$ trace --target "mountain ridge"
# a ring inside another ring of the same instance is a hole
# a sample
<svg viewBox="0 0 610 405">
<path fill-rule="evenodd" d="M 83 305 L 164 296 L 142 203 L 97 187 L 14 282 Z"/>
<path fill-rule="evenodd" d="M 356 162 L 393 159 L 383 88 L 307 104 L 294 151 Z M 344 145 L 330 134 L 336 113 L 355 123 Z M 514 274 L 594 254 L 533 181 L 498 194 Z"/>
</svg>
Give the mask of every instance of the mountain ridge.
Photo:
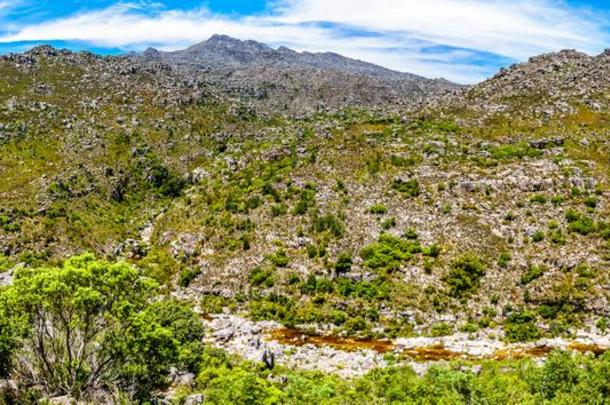
<svg viewBox="0 0 610 405">
<path fill-rule="evenodd" d="M 463 86 L 441 79 L 429 79 L 409 73 L 398 72 L 367 62 L 348 58 L 332 52 L 319 53 L 297 52 L 286 47 L 274 49 L 262 43 L 251 40 L 244 41 L 224 35 L 214 35 L 208 40 L 191 46 L 184 50 L 164 52 L 153 49 L 128 55 L 136 61 L 163 63 L 195 76 L 204 72 L 208 80 L 223 88 L 227 94 L 250 100 L 264 110 L 279 111 L 283 110 L 289 113 L 299 113 L 341 109 L 350 106 L 383 108 L 387 106 L 416 106 L 431 97 L 458 89 Z"/>
</svg>

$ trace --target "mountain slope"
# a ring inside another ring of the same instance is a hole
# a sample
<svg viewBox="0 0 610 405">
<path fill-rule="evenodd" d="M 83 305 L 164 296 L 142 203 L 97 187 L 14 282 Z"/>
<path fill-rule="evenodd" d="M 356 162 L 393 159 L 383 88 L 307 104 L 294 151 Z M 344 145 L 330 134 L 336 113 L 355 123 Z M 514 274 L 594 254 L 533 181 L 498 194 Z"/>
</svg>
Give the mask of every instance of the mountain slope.
<svg viewBox="0 0 610 405">
<path fill-rule="evenodd" d="M 535 121 L 535 125 L 506 125 L 507 121 L 491 120 L 476 102 L 505 97 L 511 108 L 529 103 L 530 86 L 511 78 L 532 65 L 523 65 L 460 95 L 457 104 L 441 105 L 443 109 L 395 115 L 395 105 L 378 104 L 377 109 L 350 109 L 298 119 L 272 108 L 284 95 L 260 105 L 254 100 L 229 97 L 224 87 L 251 71 L 238 69 L 223 79 L 216 71 L 135 56 L 105 57 L 43 48 L 0 58 L 0 174 L 0 248 L 7 262 L 32 266 L 61 260 L 75 253 L 91 251 L 102 257 L 130 260 L 177 295 L 196 299 L 204 312 L 220 313 L 224 307 L 258 320 L 270 320 L 348 335 L 389 337 L 451 333 L 456 329 L 519 340 L 570 333 L 575 326 L 592 328 L 609 315 L 610 209 L 608 190 L 609 125 L 603 119 L 605 112 L 587 111 L 598 120 L 587 122 L 578 116 L 555 117 L 540 123 L 530 109 L 521 111 L 522 116 Z M 347 74 L 312 69 L 330 100 L 343 83 L 333 81 Z M 551 73 L 542 81 L 535 68 L 529 75 L 537 87 L 556 80 L 564 92 L 579 95 L 582 89 Z M 285 80 L 274 65 L 247 80 Z M 296 87 L 296 98 L 316 110 L 311 89 Z M 266 108 L 267 114 L 254 114 L 252 107 Z M 380 89 L 377 100 L 390 97 Z M 250 57 L 231 57 L 243 64 Z"/>
<path fill-rule="evenodd" d="M 597 114 L 607 112 L 610 108 L 610 50 L 594 57 L 572 50 L 565 50 L 560 52 L 546 54 L 530 58 L 527 62 L 514 65 L 502 70 L 488 80 L 446 97 L 432 100 L 432 104 L 447 111 L 458 110 L 471 111 L 478 119 L 502 119 L 547 120 L 577 115 L 581 111 L 587 111 Z"/>
<path fill-rule="evenodd" d="M 242 41 L 225 36 L 215 35 L 208 40 L 184 50 L 172 52 L 162 52 L 150 49 L 134 57 L 148 61 L 159 61 L 186 70 L 194 76 L 203 71 L 212 81 L 224 88 L 229 95 L 236 95 L 254 101 L 268 110 L 298 113 L 358 106 L 369 107 L 415 105 L 431 97 L 461 87 L 445 80 L 433 80 L 410 74 L 393 71 L 373 64 L 351 59 L 332 53 L 299 53 L 283 47 L 276 50 L 255 41 Z"/>
</svg>

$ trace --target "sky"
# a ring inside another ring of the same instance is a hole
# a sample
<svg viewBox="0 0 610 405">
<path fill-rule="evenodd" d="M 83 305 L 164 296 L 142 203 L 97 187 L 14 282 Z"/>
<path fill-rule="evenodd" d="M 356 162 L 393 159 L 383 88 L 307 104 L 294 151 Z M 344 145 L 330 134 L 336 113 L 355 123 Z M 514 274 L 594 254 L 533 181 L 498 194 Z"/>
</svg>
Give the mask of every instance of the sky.
<svg viewBox="0 0 610 405">
<path fill-rule="evenodd" d="M 103 54 L 117 54 L 154 47 L 161 50 L 182 49 L 207 39 L 214 34 L 225 34 L 241 39 L 254 39 L 274 47 L 287 46 L 298 51 L 326 52 L 331 51 L 401 71 L 414 73 L 433 78 L 442 77 L 461 83 L 475 83 L 492 75 L 501 67 L 526 60 L 533 55 L 565 49 L 575 49 L 593 55 L 610 46 L 610 0 L 235 0 L 123 0 L 0 0 L 0 53 L 20 52 L 43 43 L 75 50 L 84 49 Z"/>
</svg>

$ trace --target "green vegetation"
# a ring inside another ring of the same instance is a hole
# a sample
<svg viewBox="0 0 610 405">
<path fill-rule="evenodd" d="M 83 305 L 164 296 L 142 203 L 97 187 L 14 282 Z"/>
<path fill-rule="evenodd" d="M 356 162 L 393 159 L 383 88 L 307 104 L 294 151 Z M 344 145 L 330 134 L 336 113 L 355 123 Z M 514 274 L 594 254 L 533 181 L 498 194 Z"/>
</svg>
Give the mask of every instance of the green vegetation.
<svg viewBox="0 0 610 405">
<path fill-rule="evenodd" d="M 392 184 L 392 188 L 397 191 L 406 196 L 411 197 L 415 197 L 419 196 L 421 192 L 420 185 L 417 179 L 411 179 L 405 181 L 401 179 L 395 179 Z"/>
<path fill-rule="evenodd" d="M 505 338 L 510 342 L 524 342 L 536 340 L 541 337 L 541 332 L 536 325 L 536 317 L 534 313 L 525 310 L 517 312 L 511 314 L 507 319 L 504 326 Z"/>
<path fill-rule="evenodd" d="M 480 258 L 474 254 L 470 253 L 458 258 L 452 262 L 450 271 L 445 278 L 445 282 L 449 287 L 450 294 L 455 297 L 461 298 L 477 292 L 480 284 L 480 279 L 485 275 L 486 267 Z"/>
<path fill-rule="evenodd" d="M 403 263 L 408 261 L 412 258 L 414 254 L 423 252 L 419 242 L 414 242 L 398 238 L 388 234 L 382 234 L 378 241 L 366 246 L 361 250 L 360 255 L 364 261 L 365 266 L 373 270 L 383 272 L 391 272 L 400 268 Z"/>
<path fill-rule="evenodd" d="M 387 213 L 387 208 L 382 204 L 374 204 L 376 205 L 372 205 L 369 209 L 369 212 L 372 214 L 378 215 L 382 215 Z"/>
<path fill-rule="evenodd" d="M 521 280 L 520 281 L 522 285 L 526 285 L 535 280 L 541 277 L 546 270 L 545 266 L 541 265 L 533 265 L 521 276 Z"/>
<path fill-rule="evenodd" d="M 606 403 L 610 364 L 610 357 L 607 353 L 598 358 L 561 352 L 554 352 L 543 366 L 536 366 L 533 361 L 524 360 L 483 363 L 480 372 L 473 372 L 467 363 L 457 362 L 443 366 L 432 366 L 424 376 L 419 377 L 408 367 L 397 367 L 375 370 L 362 377 L 347 381 L 334 376 L 315 372 L 298 372 L 276 366 L 273 370 L 264 369 L 263 365 L 240 361 L 217 350 L 205 350 L 193 392 L 201 392 L 209 403 L 252 403 L 303 404 L 317 403 L 332 404 L 398 403 L 421 404 L 461 404 L 484 403 L 505 404 L 544 403 L 553 404 L 576 403 Z"/>
<path fill-rule="evenodd" d="M 492 158 L 498 160 L 507 159 L 520 159 L 537 157 L 542 155 L 542 151 L 531 147 L 528 143 L 519 143 L 517 144 L 507 144 L 501 145 L 491 148 L 490 152 Z"/>
<path fill-rule="evenodd" d="M 0 363 L 4 374 L 11 368 L 11 374 L 42 387 L 46 394 L 69 395 L 76 399 L 87 398 L 99 385 L 129 391 L 134 401 L 149 398 L 154 389 L 166 388 L 166 376 L 172 366 L 189 369 L 195 366 L 194 362 L 202 348 L 200 342 L 204 330 L 197 316 L 184 304 L 173 301 L 150 301 L 158 295 L 158 285 L 151 279 L 142 276 L 136 269 L 125 263 L 110 263 L 96 260 L 90 254 L 71 258 L 58 268 L 19 269 L 14 284 L 0 292 L 0 312 L 3 327 L 0 331 Z"/>
<path fill-rule="evenodd" d="M 341 273 L 345 273 L 350 271 L 353 263 L 352 257 L 351 255 L 346 253 L 342 253 L 338 257 L 334 267 L 335 267 L 335 271 L 339 274 Z"/>
<path fill-rule="evenodd" d="M 210 349 L 202 353 L 195 318 L 186 304 L 167 300 L 178 286 L 180 294 L 197 295 L 203 314 L 229 312 L 292 326 L 307 323 L 346 337 L 394 338 L 423 334 L 441 336 L 458 330 L 473 334 L 481 328 L 503 328 L 508 341 L 529 341 L 540 337 L 569 336 L 581 329 L 607 334 L 608 271 L 610 256 L 608 113 L 565 101 L 579 112 L 565 116 L 533 117 L 522 114 L 529 106 L 545 104 L 544 95 L 519 95 L 495 100 L 490 105 L 507 105 L 506 112 L 464 108 L 428 111 L 401 116 L 358 109 L 312 113 L 269 110 L 207 91 L 207 83 L 173 81 L 173 71 L 153 75 L 145 65 L 121 75 L 103 59 L 73 56 L 33 57 L 34 62 L 18 66 L 9 58 L 0 62 L 0 173 L 0 282 L 16 284 L 0 292 L 0 374 L 16 376 L 26 392 L 44 377 L 43 397 L 67 393 L 88 400 L 97 358 L 111 351 L 116 357 L 96 381 L 97 386 L 125 393 L 125 401 L 160 403 L 154 396 L 166 389 L 168 368 L 194 372 L 198 380 L 177 395 L 197 390 L 211 403 L 604 403 L 607 359 L 560 358 L 551 371 L 522 361 L 487 364 L 480 373 L 469 373 L 465 361 L 434 369 L 421 379 L 402 366 L 346 381 L 334 376 L 281 369 L 267 370 L 257 363 L 246 363 Z M 84 350 L 92 360 L 69 361 L 65 332 L 78 341 L 89 324 L 96 333 Z M 44 342 L 58 367 L 47 368 L 33 340 L 44 319 L 58 335 Z M 43 276 L 49 299 L 22 286 Z M 66 257 L 86 251 L 126 265 Z M 107 275 L 116 267 L 135 274 L 127 283 Z M 521 266 L 528 262 L 553 264 L 552 272 L 542 265 Z M 8 403 L 34 403 L 23 396 Z M 86 273 L 104 267 L 106 276 Z M 438 322 L 448 316 L 456 317 L 456 323 Z M 477 100 L 477 88 L 466 94 Z M 403 359 L 392 353 L 392 364 Z M 604 101 L 603 93 L 589 101 Z M 188 340 L 180 334 L 193 329 Z M 151 287 L 138 290 L 140 281 Z"/>
<path fill-rule="evenodd" d="M 566 219 L 568 222 L 568 229 L 573 232 L 583 235 L 588 235 L 593 233 L 597 230 L 595 221 L 590 217 L 584 214 L 571 210 L 566 213 Z"/>
</svg>

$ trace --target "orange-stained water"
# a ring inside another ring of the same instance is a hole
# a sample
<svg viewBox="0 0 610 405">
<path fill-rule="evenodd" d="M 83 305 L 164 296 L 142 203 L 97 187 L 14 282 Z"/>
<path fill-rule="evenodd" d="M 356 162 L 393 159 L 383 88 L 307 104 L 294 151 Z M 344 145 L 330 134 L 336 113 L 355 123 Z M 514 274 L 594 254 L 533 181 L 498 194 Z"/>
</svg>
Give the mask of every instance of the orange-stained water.
<svg viewBox="0 0 610 405">
<path fill-rule="evenodd" d="M 323 335 L 306 332 L 291 328 L 281 328 L 269 332 L 266 339 L 289 345 L 300 346 L 309 344 L 319 347 L 329 347 L 339 350 L 347 351 L 372 350 L 381 353 L 387 353 L 396 350 L 395 346 L 391 341 L 385 340 L 346 338 L 333 335 Z M 421 362 L 460 359 L 473 360 L 485 358 L 495 360 L 530 358 L 540 358 L 545 357 L 555 349 L 548 346 L 538 346 L 522 348 L 514 348 L 503 350 L 499 350 L 489 357 L 476 357 L 450 350 L 441 345 L 437 345 L 405 349 L 398 353 L 416 361 Z M 596 357 L 602 354 L 607 350 L 596 345 L 589 345 L 578 343 L 570 343 L 567 348 L 582 353 L 592 352 Z"/>
<path fill-rule="evenodd" d="M 381 353 L 385 353 L 394 350 L 394 344 L 386 340 L 343 338 L 333 335 L 322 335 L 305 332 L 290 328 L 282 328 L 270 332 L 268 336 L 270 340 L 276 341 L 280 343 L 298 346 L 302 346 L 307 344 L 311 344 L 317 347 L 331 347 L 335 349 L 346 351 L 371 350 Z"/>
</svg>

